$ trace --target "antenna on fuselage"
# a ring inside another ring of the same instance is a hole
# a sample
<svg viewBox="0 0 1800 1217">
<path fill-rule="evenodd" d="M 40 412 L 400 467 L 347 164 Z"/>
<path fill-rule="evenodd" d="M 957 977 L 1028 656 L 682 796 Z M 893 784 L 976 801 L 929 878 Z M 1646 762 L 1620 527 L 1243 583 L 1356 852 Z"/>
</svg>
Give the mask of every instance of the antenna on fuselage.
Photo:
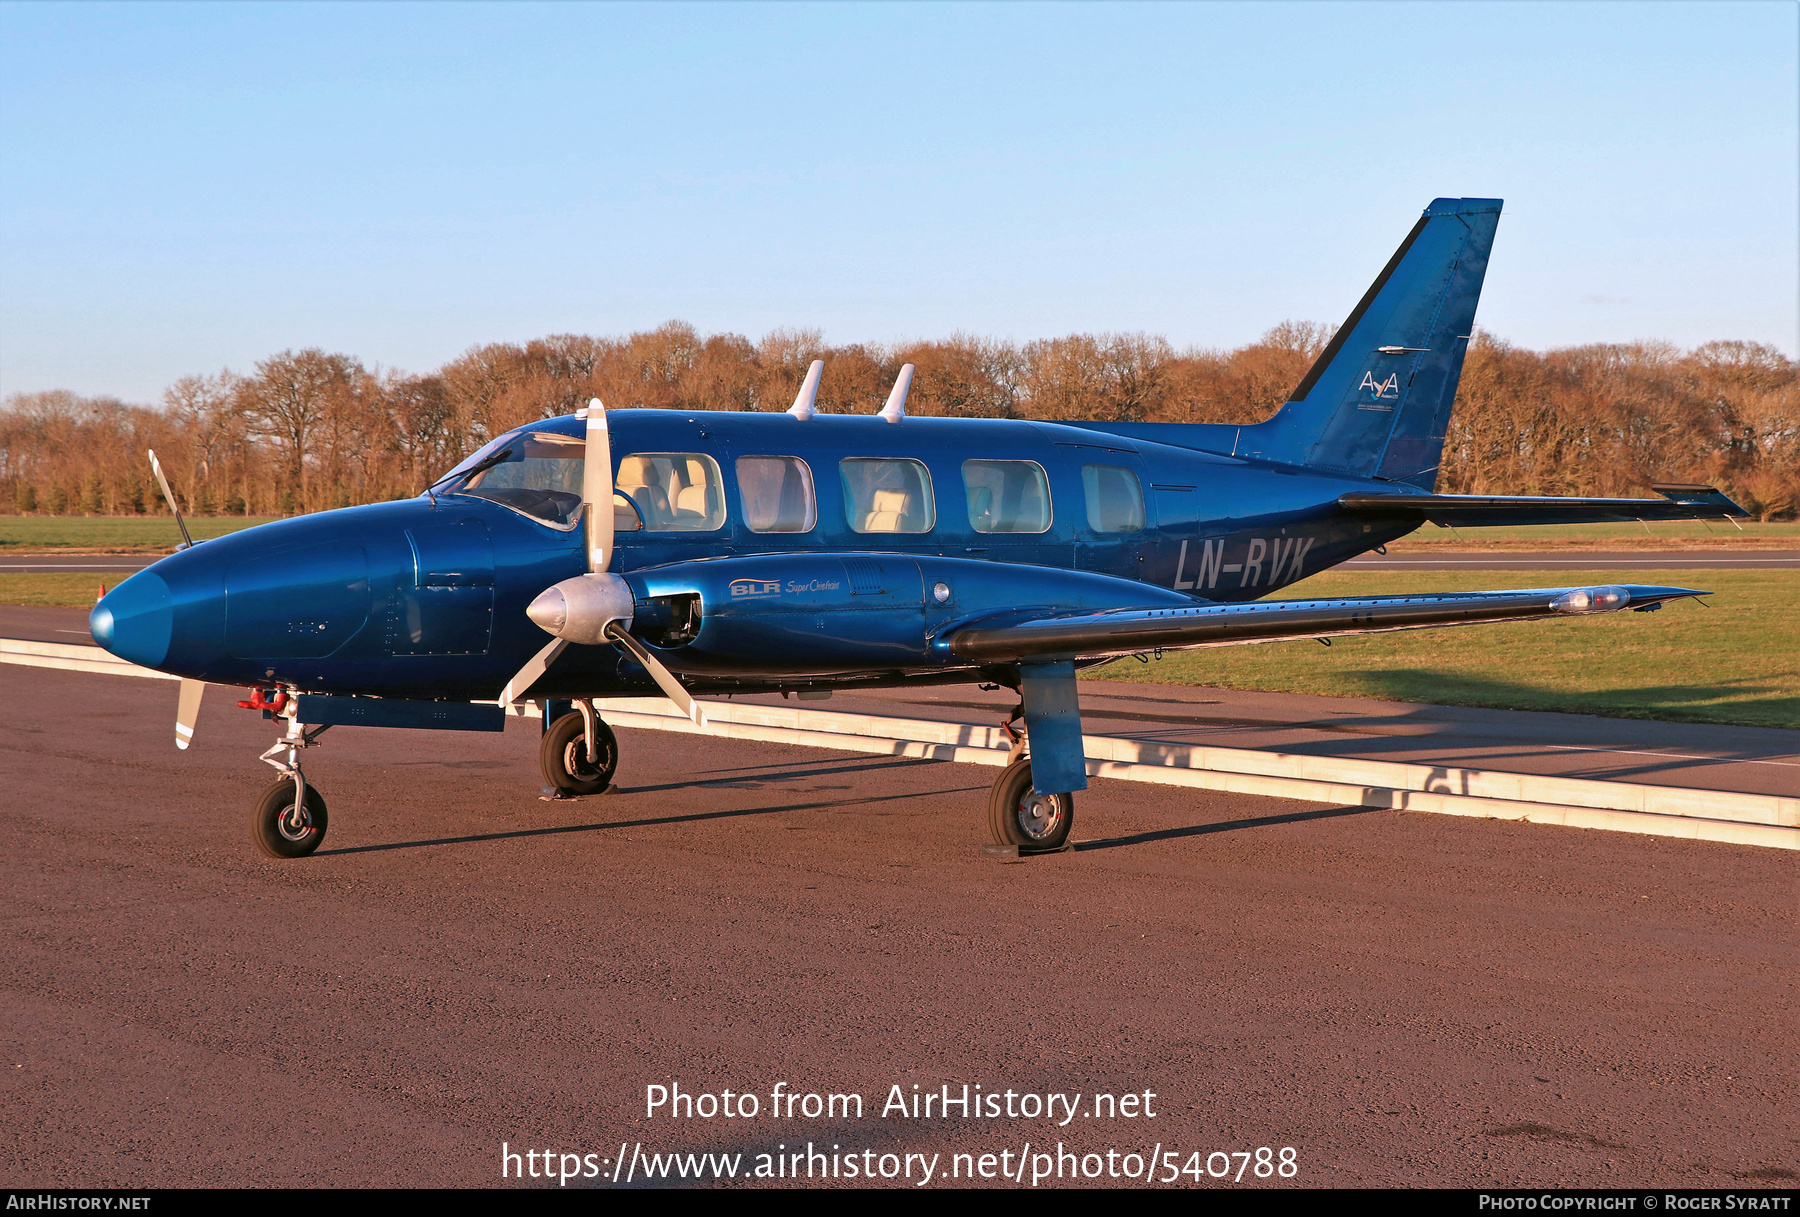
<svg viewBox="0 0 1800 1217">
<path fill-rule="evenodd" d="M 884 407 L 879 411 L 878 416 L 892 424 L 898 424 L 905 416 L 905 404 L 915 370 L 913 364 L 907 363 L 901 369 Z"/>
<path fill-rule="evenodd" d="M 816 413 L 814 405 L 824 367 L 824 360 L 813 360 L 807 374 L 793 404 L 786 412 L 798 419 L 805 420 L 813 418 Z"/>
</svg>

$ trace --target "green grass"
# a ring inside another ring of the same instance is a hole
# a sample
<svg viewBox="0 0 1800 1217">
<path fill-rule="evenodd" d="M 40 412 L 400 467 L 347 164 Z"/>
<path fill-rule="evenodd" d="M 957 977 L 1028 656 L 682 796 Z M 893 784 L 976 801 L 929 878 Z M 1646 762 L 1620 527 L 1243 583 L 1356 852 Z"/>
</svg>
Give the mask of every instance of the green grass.
<svg viewBox="0 0 1800 1217">
<path fill-rule="evenodd" d="M 166 514 L 142 517 L 0 516 L 0 552 L 75 550 L 108 550 L 118 552 L 171 552 L 180 544 L 181 534 L 172 516 Z M 213 538 L 269 521 L 269 517 L 197 517 L 187 521 L 190 532 L 197 540 Z"/>
<path fill-rule="evenodd" d="M 128 572 L 109 572 L 110 578 L 97 573 L 0 573 L 0 605 L 89 607 L 96 601 L 98 588 L 103 582 L 110 591 Z"/>
<path fill-rule="evenodd" d="M 1800 522 L 1757 522 L 1713 520 L 1460 528 L 1454 529 L 1428 524 L 1390 545 L 1389 549 L 1431 546 L 1618 549 L 1623 548 L 1708 547 L 1723 548 L 1800 547 Z"/>
<path fill-rule="evenodd" d="M 1800 728 L 1800 610 L 1794 602 L 1800 582 L 1791 572 L 1755 570 L 1647 571 L 1323 573 L 1283 591 L 1283 596 L 1370 594 L 1626 583 L 1678 585 L 1712 590 L 1710 609 L 1687 600 L 1653 613 L 1449 628 L 1334 639 L 1329 649 L 1312 640 L 1170 653 L 1146 665 L 1127 659 L 1086 674 L 1090 678 L 1374 698 L 1490 708 L 1542 710 L 1618 717 Z"/>
</svg>

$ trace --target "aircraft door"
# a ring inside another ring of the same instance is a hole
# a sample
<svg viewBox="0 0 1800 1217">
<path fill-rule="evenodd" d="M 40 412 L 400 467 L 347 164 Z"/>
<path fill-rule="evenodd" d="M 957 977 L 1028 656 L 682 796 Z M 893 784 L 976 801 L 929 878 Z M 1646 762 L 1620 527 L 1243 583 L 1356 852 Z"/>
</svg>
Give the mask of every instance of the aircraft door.
<svg viewBox="0 0 1800 1217">
<path fill-rule="evenodd" d="M 402 580 L 390 608 L 385 632 L 389 650 L 396 655 L 480 654 L 488 651 L 491 640 L 494 605 L 494 554 L 487 523 L 473 516 L 454 524 L 422 526 L 406 531 L 413 559 L 412 581 Z"/>
<path fill-rule="evenodd" d="M 1147 566 L 1156 549 L 1149 493 L 1151 488 L 1136 453 L 1117 449 L 1059 444 L 1058 449 L 1076 456 L 1078 475 L 1074 482 L 1071 509 L 1076 526 L 1076 568 L 1137 580 L 1149 577 Z"/>
<path fill-rule="evenodd" d="M 1200 496 L 1195 485 L 1157 483 L 1152 488 L 1156 545 L 1144 564 L 1146 580 L 1167 587 L 1180 587 L 1185 577 L 1182 567 L 1193 563 L 1198 557 L 1188 555 L 1189 541 L 1198 544 Z M 1192 587 L 1191 577 L 1185 581 Z"/>
</svg>

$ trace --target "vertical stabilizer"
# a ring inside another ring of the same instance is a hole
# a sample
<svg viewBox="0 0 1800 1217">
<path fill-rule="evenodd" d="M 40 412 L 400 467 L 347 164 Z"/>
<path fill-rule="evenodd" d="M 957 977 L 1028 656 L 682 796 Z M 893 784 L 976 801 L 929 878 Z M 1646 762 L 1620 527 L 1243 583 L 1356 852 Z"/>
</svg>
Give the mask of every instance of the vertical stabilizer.
<svg viewBox="0 0 1800 1217">
<path fill-rule="evenodd" d="M 1437 199 L 1427 209 L 1295 391 L 1271 420 L 1240 429 L 1236 454 L 1408 483 L 1434 490 L 1447 426 L 1502 204 L 1496 199 Z"/>
</svg>

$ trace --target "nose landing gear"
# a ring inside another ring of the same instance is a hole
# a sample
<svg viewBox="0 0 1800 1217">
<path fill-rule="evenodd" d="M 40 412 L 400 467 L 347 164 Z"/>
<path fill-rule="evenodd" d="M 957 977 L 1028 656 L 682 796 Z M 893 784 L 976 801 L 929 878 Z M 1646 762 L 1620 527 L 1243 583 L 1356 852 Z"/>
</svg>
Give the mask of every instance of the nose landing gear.
<svg viewBox="0 0 1800 1217">
<path fill-rule="evenodd" d="M 328 824 L 326 803 L 315 787 L 306 786 L 300 798 L 296 800 L 296 783 L 284 777 L 265 790 L 252 816 L 252 836 L 264 855 L 280 860 L 306 856 L 316 849 L 324 837 Z"/>
<path fill-rule="evenodd" d="M 252 836 L 259 849 L 270 858 L 289 859 L 310 855 L 321 844 L 328 826 L 327 805 L 318 791 L 307 784 L 300 761 L 300 750 L 313 746 L 330 725 L 316 726 L 309 731 L 296 720 L 294 699 L 286 697 L 278 713 L 288 721 L 285 735 L 259 757 L 283 775 L 261 797 L 252 816 Z"/>
</svg>

